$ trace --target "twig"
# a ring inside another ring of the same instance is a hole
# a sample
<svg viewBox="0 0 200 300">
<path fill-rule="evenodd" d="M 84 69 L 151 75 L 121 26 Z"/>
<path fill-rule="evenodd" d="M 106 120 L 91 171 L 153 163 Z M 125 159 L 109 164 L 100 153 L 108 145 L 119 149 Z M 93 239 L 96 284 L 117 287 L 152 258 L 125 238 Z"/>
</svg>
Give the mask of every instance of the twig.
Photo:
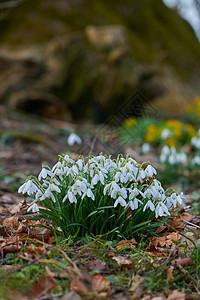
<svg viewBox="0 0 200 300">
<path fill-rule="evenodd" d="M 192 226 L 196 227 L 200 229 L 200 226 L 199 226 L 195 224 L 190 222 L 183 219 L 182 219 L 184 222 Z"/>
<path fill-rule="evenodd" d="M 184 269 L 180 263 L 176 261 L 176 262 L 175 264 L 178 269 L 194 283 L 194 286 L 197 293 L 199 293 L 198 284 L 197 280 L 194 280 L 196 279 L 192 277 L 187 270 Z"/>
</svg>

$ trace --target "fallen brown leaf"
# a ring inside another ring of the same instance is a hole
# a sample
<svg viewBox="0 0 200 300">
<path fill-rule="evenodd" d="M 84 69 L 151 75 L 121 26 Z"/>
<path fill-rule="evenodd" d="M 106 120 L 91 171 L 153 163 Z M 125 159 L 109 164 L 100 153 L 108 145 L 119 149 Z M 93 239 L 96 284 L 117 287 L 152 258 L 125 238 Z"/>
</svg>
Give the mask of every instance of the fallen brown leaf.
<svg viewBox="0 0 200 300">
<path fill-rule="evenodd" d="M 66 294 L 60 299 L 63 300 L 81 300 L 81 297 L 75 292 L 70 292 Z"/>
<path fill-rule="evenodd" d="M 181 258 L 175 259 L 171 261 L 171 263 L 174 267 L 175 266 L 177 262 L 178 263 L 183 267 L 186 266 L 190 266 L 195 264 L 193 260 L 189 257 L 187 258 Z"/>
<path fill-rule="evenodd" d="M 162 247 L 171 248 L 173 245 L 175 248 L 175 245 L 173 241 L 177 241 L 179 238 L 179 234 L 175 232 L 173 232 L 165 236 L 159 237 L 154 237 L 152 241 L 152 244 L 156 247 Z"/>
<path fill-rule="evenodd" d="M 118 264 L 118 265 L 123 267 L 126 268 L 130 269 L 134 267 L 135 265 L 135 263 L 134 263 L 128 259 L 121 256 L 113 256 L 112 259 L 116 261 Z"/>
<path fill-rule="evenodd" d="M 167 281 L 171 280 L 169 279 L 174 279 L 173 272 L 174 268 L 172 267 L 168 267 L 170 268 L 167 268 L 166 272 L 167 270 Z"/>
<path fill-rule="evenodd" d="M 13 217 L 5 218 L 2 223 L 4 227 L 5 226 L 9 227 L 13 229 L 14 228 L 18 228 L 19 224 L 18 223 L 18 217 L 14 216 Z"/>
<path fill-rule="evenodd" d="M 55 281 L 52 277 L 48 276 L 47 276 L 40 278 L 32 287 L 31 292 L 31 296 L 34 298 L 38 298 L 44 295 L 48 292 L 52 290 L 55 286 Z"/>
<path fill-rule="evenodd" d="M 175 291 L 172 291 L 172 293 L 170 293 L 167 299 L 170 300 L 184 300 L 186 299 L 185 294 L 184 292 L 181 292 L 177 290 L 173 290 Z"/>
<path fill-rule="evenodd" d="M 106 264 L 101 261 L 103 260 L 98 259 L 94 261 L 92 261 L 88 264 L 88 268 L 91 272 L 92 271 L 94 270 L 97 269 L 101 272 L 105 272 L 109 271 L 109 267 L 107 266 L 106 265 Z"/>
<path fill-rule="evenodd" d="M 123 240 L 119 241 L 117 246 L 116 247 L 117 250 L 120 250 L 124 247 L 126 247 L 130 249 L 134 249 L 136 244 L 137 244 L 137 243 L 134 238 L 130 240 Z"/>
<path fill-rule="evenodd" d="M 139 275 L 137 275 L 133 277 L 131 284 L 131 289 L 130 287 L 129 292 L 133 293 L 133 297 L 136 297 L 132 299 L 140 299 L 137 297 L 140 297 L 143 292 L 144 288 L 145 281 L 143 277 Z"/>
<path fill-rule="evenodd" d="M 103 276 L 104 275 L 98 274 L 94 274 L 92 278 L 92 289 L 93 291 L 97 291 L 99 292 L 104 290 L 108 292 L 110 290 L 111 286 L 111 285 L 108 279 Z"/>
</svg>

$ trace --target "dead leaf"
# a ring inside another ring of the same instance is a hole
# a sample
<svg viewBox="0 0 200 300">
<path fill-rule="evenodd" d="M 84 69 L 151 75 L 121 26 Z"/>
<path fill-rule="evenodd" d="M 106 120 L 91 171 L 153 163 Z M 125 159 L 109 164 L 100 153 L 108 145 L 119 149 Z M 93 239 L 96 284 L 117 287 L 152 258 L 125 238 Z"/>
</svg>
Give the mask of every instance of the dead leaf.
<svg viewBox="0 0 200 300">
<path fill-rule="evenodd" d="M 89 274 L 83 271 L 82 272 L 80 277 L 80 275 L 76 276 L 74 274 L 70 284 L 70 291 L 72 291 L 86 293 L 90 291 L 91 291 L 92 276 Z"/>
<path fill-rule="evenodd" d="M 190 257 L 186 258 L 182 258 L 178 257 L 180 258 L 171 261 L 171 263 L 174 267 L 175 266 L 177 262 L 178 263 L 183 267 L 186 266 L 190 266 L 195 264 L 195 263 Z"/>
<path fill-rule="evenodd" d="M 195 215 L 187 213 L 188 212 L 184 212 L 181 214 L 181 218 L 182 220 L 191 221 L 191 218 L 192 220 L 195 216 Z"/>
<path fill-rule="evenodd" d="M 174 268 L 173 267 L 169 267 L 168 269 L 167 267 L 167 281 L 171 280 L 169 279 L 174 279 L 173 272 Z"/>
<path fill-rule="evenodd" d="M 170 300 L 184 300 L 186 299 L 185 294 L 184 292 L 181 292 L 177 290 L 173 290 L 175 291 L 172 291 L 172 293 L 170 293 L 167 299 Z"/>
<path fill-rule="evenodd" d="M 175 248 L 175 245 L 173 241 L 177 241 L 179 238 L 179 234 L 175 232 L 173 232 L 165 236 L 159 237 L 154 237 L 152 241 L 153 245 L 156 247 L 162 247 L 171 248 L 173 245 Z"/>
<path fill-rule="evenodd" d="M 170 227 L 171 226 L 178 231 L 183 232 L 184 230 L 184 226 L 182 218 L 180 215 L 177 214 L 173 216 L 172 221 L 173 222 L 169 222 Z"/>
<path fill-rule="evenodd" d="M 119 266 L 121 266 L 125 268 L 128 268 L 129 269 L 134 267 L 135 265 L 135 263 L 134 263 L 128 259 L 124 257 L 120 256 L 114 256 L 111 258 L 117 262 Z"/>
<path fill-rule="evenodd" d="M 75 292 L 70 292 L 66 294 L 60 299 L 63 300 L 81 300 L 81 297 Z"/>
<path fill-rule="evenodd" d="M 9 212 L 12 214 L 19 214 L 24 212 L 26 207 L 26 202 L 25 200 L 23 201 L 18 202 L 20 203 L 15 204 L 8 208 Z"/>
<path fill-rule="evenodd" d="M 93 291 L 97 291 L 99 292 L 104 290 L 105 291 L 109 291 L 111 287 L 111 285 L 108 279 L 103 276 L 104 275 L 98 274 L 94 274 L 92 280 L 92 289 Z"/>
<path fill-rule="evenodd" d="M 94 261 L 92 261 L 88 264 L 88 268 L 91 272 L 92 271 L 96 269 L 97 269 L 101 272 L 107 272 L 109 271 L 109 267 L 107 266 L 106 265 L 106 264 L 101 261 L 103 260 L 98 259 Z"/>
<path fill-rule="evenodd" d="M 18 217 L 14 216 L 15 217 L 10 217 L 3 220 L 2 224 L 4 225 L 2 226 L 6 226 L 9 227 L 13 229 L 14 228 L 18 228 L 19 224 L 18 223 Z"/>
<path fill-rule="evenodd" d="M 52 277 L 48 276 L 47 276 L 40 278 L 32 287 L 31 292 L 31 296 L 34 298 L 38 298 L 44 295 L 48 292 L 52 290 L 55 286 L 55 281 Z"/>
<path fill-rule="evenodd" d="M 131 289 L 130 287 L 129 292 L 132 292 L 136 299 L 143 293 L 145 281 L 143 277 L 139 275 L 137 275 L 133 277 L 131 284 Z"/>
<path fill-rule="evenodd" d="M 135 249 L 135 246 L 137 243 L 133 237 L 131 240 L 121 240 L 116 247 L 117 250 L 121 250 L 122 248 L 126 247 L 130 249 Z"/>
</svg>

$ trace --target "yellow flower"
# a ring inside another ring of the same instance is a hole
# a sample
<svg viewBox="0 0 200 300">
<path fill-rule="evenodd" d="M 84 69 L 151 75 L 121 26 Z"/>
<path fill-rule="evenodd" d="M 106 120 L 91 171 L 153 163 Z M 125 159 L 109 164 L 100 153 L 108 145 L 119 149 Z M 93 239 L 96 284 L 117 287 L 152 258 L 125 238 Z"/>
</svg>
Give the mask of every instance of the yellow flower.
<svg viewBox="0 0 200 300">
<path fill-rule="evenodd" d="M 190 137 L 192 137 L 196 135 L 196 132 L 194 128 L 191 124 L 186 124 L 186 129 Z"/>
<path fill-rule="evenodd" d="M 182 123 L 180 121 L 176 120 L 168 120 L 166 123 L 167 127 L 175 129 L 180 129 L 182 127 Z"/>
<path fill-rule="evenodd" d="M 156 138 L 160 136 L 160 130 L 158 129 L 157 128 L 155 125 L 152 125 L 148 126 L 146 130 L 145 141 L 150 142 L 154 142 Z"/>
<path fill-rule="evenodd" d="M 129 118 L 124 121 L 124 125 L 130 127 L 134 126 L 136 123 L 136 118 L 132 117 Z"/>
<path fill-rule="evenodd" d="M 173 138 L 168 138 L 167 137 L 166 142 L 169 147 L 176 147 L 177 145 L 177 143 L 175 139 Z"/>
</svg>

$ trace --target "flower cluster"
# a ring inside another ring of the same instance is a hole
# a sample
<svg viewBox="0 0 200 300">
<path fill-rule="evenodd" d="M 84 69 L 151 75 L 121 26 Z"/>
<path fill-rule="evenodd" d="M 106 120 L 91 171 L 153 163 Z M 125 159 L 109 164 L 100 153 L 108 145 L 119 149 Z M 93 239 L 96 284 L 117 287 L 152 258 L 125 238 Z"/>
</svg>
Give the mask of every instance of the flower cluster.
<svg viewBox="0 0 200 300">
<path fill-rule="evenodd" d="M 160 123 L 157 120 L 157 124 L 153 124 L 147 127 L 146 132 L 144 139 L 146 142 L 157 145 L 166 145 L 170 147 L 176 147 L 179 145 L 183 145 L 188 142 L 195 134 L 195 130 L 193 126 L 190 124 L 185 124 L 177 120 L 168 120 L 168 121 Z"/>
<path fill-rule="evenodd" d="M 188 159 L 187 160 L 187 156 L 185 152 L 181 151 L 178 152 L 174 147 L 169 148 L 166 144 L 162 149 L 161 151 L 160 160 L 161 163 L 166 163 L 166 162 L 170 164 L 170 165 L 181 164 L 186 164 Z"/>
<path fill-rule="evenodd" d="M 175 208 L 177 204 L 182 202 L 182 198 L 174 192 L 170 194 L 164 190 L 159 181 L 155 179 L 156 171 L 148 162 L 141 165 L 136 162 L 133 158 L 120 156 L 116 160 L 103 155 L 88 157 L 86 162 L 82 156 L 76 162 L 67 155 L 62 155 L 52 169 L 46 166 L 43 166 L 38 178 L 31 176 L 18 190 L 19 193 L 35 194 L 35 200 L 29 210 L 38 211 L 39 209 L 37 205 L 38 200 L 42 204 L 43 200 L 49 201 L 52 205 L 58 201 L 62 204 L 75 204 L 82 201 L 83 205 L 90 205 L 90 201 L 96 201 L 97 206 L 101 199 L 105 200 L 104 205 L 109 205 L 115 208 L 120 206 L 126 209 L 137 210 L 139 207 L 144 212 L 147 210 L 154 212 L 155 218 L 169 215 L 169 208 L 173 205 Z"/>
</svg>

